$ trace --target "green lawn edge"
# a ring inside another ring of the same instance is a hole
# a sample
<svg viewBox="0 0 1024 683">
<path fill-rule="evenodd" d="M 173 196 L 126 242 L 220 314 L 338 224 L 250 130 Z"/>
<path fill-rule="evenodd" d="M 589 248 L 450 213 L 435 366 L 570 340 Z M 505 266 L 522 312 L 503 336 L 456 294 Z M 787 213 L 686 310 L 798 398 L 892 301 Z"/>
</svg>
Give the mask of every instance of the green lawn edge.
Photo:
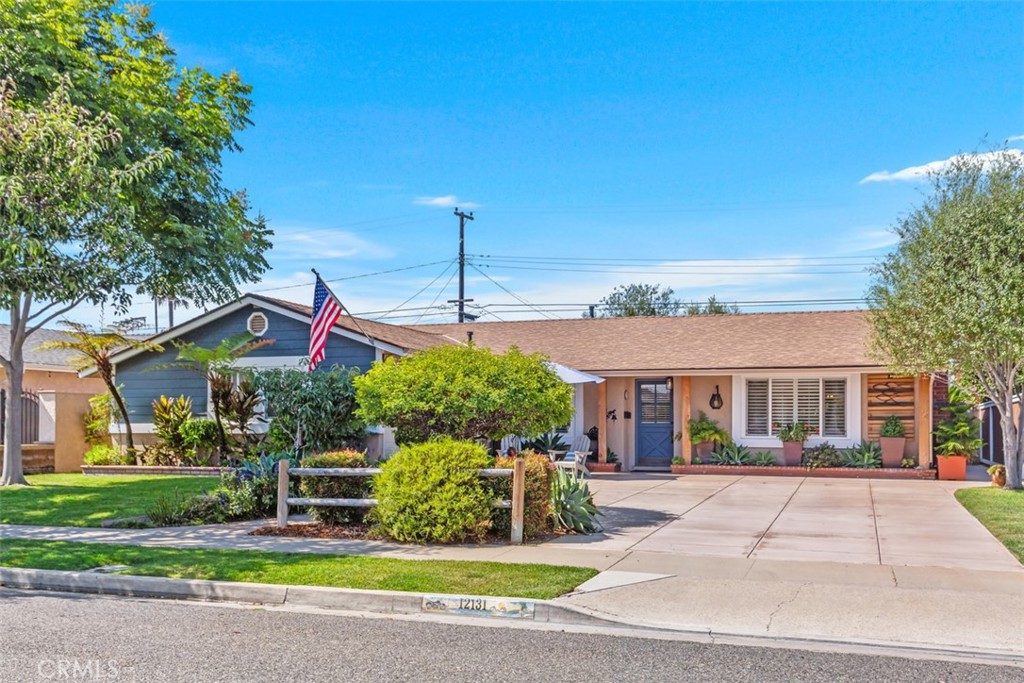
<svg viewBox="0 0 1024 683">
<path fill-rule="evenodd" d="M 955 493 L 956 499 L 994 535 L 1020 562 L 1024 564 L 1024 491 L 1003 489 L 992 487 L 971 487 L 959 489 Z"/>
<path fill-rule="evenodd" d="M 274 584 L 417 592 L 551 599 L 570 592 L 598 572 L 590 568 L 551 565 L 445 560 L 415 560 L 349 555 L 300 554 L 268 551 L 158 548 L 63 541 L 0 539 L 0 566 L 8 567 L 80 571 L 111 565 L 127 565 L 131 568 L 119 573 L 132 575 Z"/>
<path fill-rule="evenodd" d="M 220 480 L 215 477 L 148 475 L 90 475 L 68 474 L 29 475 L 27 479 L 31 486 L 0 487 L 0 523 L 43 526 L 98 527 L 105 521 L 145 515 L 154 500 L 162 496 L 183 498 L 215 488 Z"/>
</svg>

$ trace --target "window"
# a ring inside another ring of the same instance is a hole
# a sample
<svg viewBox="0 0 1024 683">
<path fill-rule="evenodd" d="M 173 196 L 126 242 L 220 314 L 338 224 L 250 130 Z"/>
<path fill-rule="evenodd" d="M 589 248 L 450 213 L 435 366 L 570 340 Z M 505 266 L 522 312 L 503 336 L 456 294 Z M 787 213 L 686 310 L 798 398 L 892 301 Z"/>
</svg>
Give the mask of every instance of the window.
<svg viewBox="0 0 1024 683">
<path fill-rule="evenodd" d="M 831 378 L 770 378 L 770 379 L 746 379 L 746 410 L 745 423 L 747 436 L 772 436 L 776 431 L 771 425 L 795 422 L 802 422 L 810 425 L 824 437 L 847 437 L 847 380 Z"/>
</svg>

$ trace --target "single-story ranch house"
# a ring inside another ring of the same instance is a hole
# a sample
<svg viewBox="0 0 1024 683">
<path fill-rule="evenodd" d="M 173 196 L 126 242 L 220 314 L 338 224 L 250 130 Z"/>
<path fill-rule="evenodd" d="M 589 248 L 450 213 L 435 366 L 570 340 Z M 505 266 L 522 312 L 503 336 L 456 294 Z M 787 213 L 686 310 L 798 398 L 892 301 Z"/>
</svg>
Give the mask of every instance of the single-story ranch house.
<svg viewBox="0 0 1024 683">
<path fill-rule="evenodd" d="M 735 441 L 756 450 L 781 450 L 781 443 L 772 433 L 773 423 L 799 421 L 813 424 L 820 432 L 808 440 L 809 447 L 826 440 L 838 446 L 852 446 L 864 439 L 876 440 L 884 419 L 895 414 L 906 426 L 906 455 L 929 466 L 934 405 L 945 400 L 945 386 L 934 385 L 931 376 L 893 376 L 868 354 L 869 322 L 865 311 L 835 311 L 737 314 L 707 316 L 611 318 L 415 325 L 397 325 L 341 316 L 328 342 L 325 363 L 367 369 L 374 361 L 440 345 L 474 343 L 501 352 L 514 345 L 526 353 L 541 352 L 560 364 L 605 380 L 574 385 L 576 413 L 565 437 L 567 443 L 597 427 L 597 453 L 616 452 L 624 470 L 667 470 L 674 455 L 689 461 L 694 450 L 687 433 L 687 420 L 703 411 L 728 431 Z M 238 365 L 252 368 L 301 367 L 308 349 L 310 307 L 250 294 L 152 338 L 166 347 L 162 354 L 130 350 L 114 356 L 117 383 L 122 384 L 136 433 L 152 432 L 152 401 L 162 395 L 189 395 L 198 414 L 207 413 L 207 387 L 204 378 L 184 368 L 169 367 L 177 352 L 168 342 L 179 340 L 210 346 L 245 331 L 275 342 L 244 357 Z M 386 454 L 395 447 L 385 430 L 367 442 L 370 452 Z"/>
</svg>

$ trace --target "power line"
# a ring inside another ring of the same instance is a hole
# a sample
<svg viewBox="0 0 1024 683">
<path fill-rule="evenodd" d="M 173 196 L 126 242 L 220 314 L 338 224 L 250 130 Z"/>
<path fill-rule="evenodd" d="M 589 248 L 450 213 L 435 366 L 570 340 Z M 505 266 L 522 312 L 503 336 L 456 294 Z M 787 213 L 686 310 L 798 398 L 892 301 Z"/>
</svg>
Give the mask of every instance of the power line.
<svg viewBox="0 0 1024 683">
<path fill-rule="evenodd" d="M 719 275 L 758 275 L 768 277 L 773 277 L 803 275 L 820 275 L 861 274 L 868 271 L 864 268 L 856 270 L 801 271 L 768 272 L 755 270 L 751 271 L 693 270 L 672 270 L 666 269 L 650 270 L 606 269 L 584 268 L 556 268 L 548 266 L 539 266 L 517 265 L 512 264 L 502 265 L 480 264 L 484 267 L 493 269 L 542 271 L 547 272 L 584 273 L 616 274 L 663 275 L 704 275 L 708 276 Z"/>
<path fill-rule="evenodd" d="M 412 270 L 450 262 L 445 260 L 439 260 L 410 266 L 343 277 L 326 279 L 323 282 L 337 282 L 357 279 Z M 277 287 L 249 290 L 254 293 L 283 290 L 301 287 L 306 287 L 315 284 L 315 280 L 310 282 L 302 283 Z"/>
<path fill-rule="evenodd" d="M 552 318 L 544 312 L 537 308 L 521 297 L 505 287 L 479 268 L 474 264 L 470 262 L 470 266 L 502 290 L 528 307 L 532 308 L 546 317 Z"/>
<path fill-rule="evenodd" d="M 444 286 L 441 287 L 428 307 L 428 309 L 434 307 L 437 301 L 440 297 L 443 292 L 447 289 L 455 275 L 454 271 L 446 282 Z M 421 313 L 415 322 L 419 322 L 423 318 L 427 311 Z M 462 320 L 460 315 L 460 317 L 460 323 Z"/>
<path fill-rule="evenodd" d="M 467 254 L 473 258 L 509 260 L 571 262 L 576 261 L 624 262 L 628 263 L 686 261 L 696 262 L 701 261 L 726 262 L 733 261 L 768 261 L 791 260 L 835 260 L 854 259 L 863 260 L 868 257 L 861 255 L 801 256 L 740 257 L 718 258 L 711 257 L 649 258 L 580 257 L 546 256 L 539 256 L 475 254 Z"/>
<path fill-rule="evenodd" d="M 453 258 L 439 274 L 426 285 L 404 301 L 385 313 L 381 318 L 386 318 L 389 313 L 392 313 L 402 308 L 406 304 L 412 301 L 434 284 L 438 280 L 445 275 L 455 262 Z"/>
</svg>

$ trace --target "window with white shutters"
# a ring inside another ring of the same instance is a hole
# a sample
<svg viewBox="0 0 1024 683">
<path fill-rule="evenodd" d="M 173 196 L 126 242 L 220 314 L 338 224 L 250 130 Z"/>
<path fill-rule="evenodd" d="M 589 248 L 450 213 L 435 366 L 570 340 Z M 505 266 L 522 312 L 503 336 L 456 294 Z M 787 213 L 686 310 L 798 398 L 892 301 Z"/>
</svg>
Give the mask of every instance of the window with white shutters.
<svg viewBox="0 0 1024 683">
<path fill-rule="evenodd" d="M 747 436 L 770 436 L 778 431 L 775 426 L 795 422 L 805 423 L 811 426 L 816 434 L 826 437 L 847 437 L 847 379 L 801 378 L 746 379 L 746 407 L 745 424 Z"/>
</svg>

